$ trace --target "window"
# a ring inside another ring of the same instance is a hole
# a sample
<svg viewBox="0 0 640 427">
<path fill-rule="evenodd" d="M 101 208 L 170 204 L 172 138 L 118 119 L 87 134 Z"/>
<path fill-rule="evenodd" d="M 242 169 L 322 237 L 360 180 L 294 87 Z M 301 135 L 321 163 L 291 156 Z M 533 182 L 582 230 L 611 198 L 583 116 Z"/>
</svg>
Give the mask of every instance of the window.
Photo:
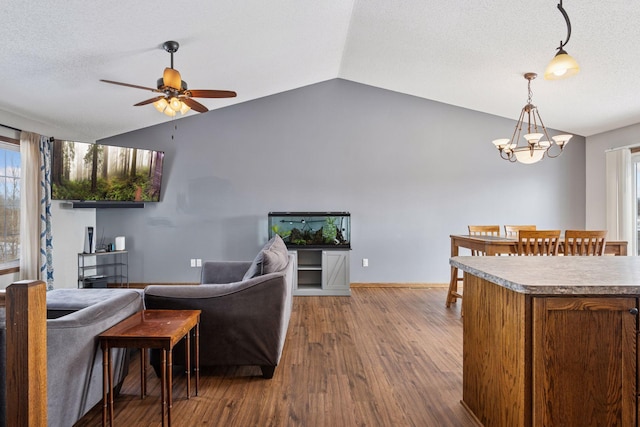
<svg viewBox="0 0 640 427">
<path fill-rule="evenodd" d="M 20 244 L 20 154 L 18 141 L 0 136 L 0 274 L 18 271 L 19 266 Z"/>
</svg>

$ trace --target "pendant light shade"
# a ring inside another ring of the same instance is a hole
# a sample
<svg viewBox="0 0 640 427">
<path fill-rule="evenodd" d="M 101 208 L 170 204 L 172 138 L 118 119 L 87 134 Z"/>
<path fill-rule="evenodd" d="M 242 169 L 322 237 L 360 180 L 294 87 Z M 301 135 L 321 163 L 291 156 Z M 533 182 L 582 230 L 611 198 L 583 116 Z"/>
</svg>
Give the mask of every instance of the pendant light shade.
<svg viewBox="0 0 640 427">
<path fill-rule="evenodd" d="M 571 24 L 567 13 L 563 7 L 562 0 L 560 2 L 557 6 L 564 18 L 567 26 L 567 37 L 565 41 L 561 41 L 559 47 L 557 48 L 558 52 L 545 69 L 544 78 L 548 80 L 556 80 L 566 78 L 578 74 L 580 68 L 576 60 L 567 53 L 564 49 L 571 36 Z"/>
<path fill-rule="evenodd" d="M 544 78 L 548 80 L 554 80 L 566 78 L 578 74 L 580 68 L 576 60 L 563 50 L 560 50 L 558 53 L 545 69 Z"/>
</svg>

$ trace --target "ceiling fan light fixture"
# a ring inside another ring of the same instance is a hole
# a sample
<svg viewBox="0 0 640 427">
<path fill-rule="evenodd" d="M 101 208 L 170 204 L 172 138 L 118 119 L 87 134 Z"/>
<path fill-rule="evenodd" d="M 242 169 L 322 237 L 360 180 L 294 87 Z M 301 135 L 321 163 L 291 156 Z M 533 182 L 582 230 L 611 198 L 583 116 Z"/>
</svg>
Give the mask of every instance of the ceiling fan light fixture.
<svg viewBox="0 0 640 427">
<path fill-rule="evenodd" d="M 177 98 L 176 97 L 172 97 L 169 102 L 169 106 L 172 110 L 176 112 L 181 111 L 182 106 L 182 102 Z"/>
<path fill-rule="evenodd" d="M 153 104 L 157 111 L 162 112 L 160 113 L 164 112 L 168 105 L 168 103 L 166 99 L 164 98 L 162 98 L 157 101 L 153 103 Z"/>
<path fill-rule="evenodd" d="M 182 102 L 181 101 L 182 106 L 180 110 L 181 114 L 183 115 L 187 113 L 187 112 L 191 110 L 191 109 L 186 103 Z"/>
<path fill-rule="evenodd" d="M 164 112 L 164 114 L 170 117 L 174 117 L 176 115 L 176 111 L 170 108 L 166 108 L 163 112 Z"/>
</svg>

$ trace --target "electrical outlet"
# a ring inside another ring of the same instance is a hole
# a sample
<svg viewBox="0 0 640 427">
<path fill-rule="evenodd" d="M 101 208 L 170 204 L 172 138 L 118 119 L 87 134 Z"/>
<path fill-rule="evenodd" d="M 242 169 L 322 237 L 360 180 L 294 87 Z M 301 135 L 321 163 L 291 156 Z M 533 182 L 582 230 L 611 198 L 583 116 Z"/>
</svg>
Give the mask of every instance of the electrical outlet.
<svg viewBox="0 0 640 427">
<path fill-rule="evenodd" d="M 202 267 L 202 259 L 196 259 L 196 267 Z"/>
<path fill-rule="evenodd" d="M 196 267 L 196 259 L 190 259 L 190 266 L 192 267 Z"/>
<path fill-rule="evenodd" d="M 368 258 L 363 258 L 362 261 L 362 267 L 367 267 L 369 266 L 369 262 Z"/>
</svg>

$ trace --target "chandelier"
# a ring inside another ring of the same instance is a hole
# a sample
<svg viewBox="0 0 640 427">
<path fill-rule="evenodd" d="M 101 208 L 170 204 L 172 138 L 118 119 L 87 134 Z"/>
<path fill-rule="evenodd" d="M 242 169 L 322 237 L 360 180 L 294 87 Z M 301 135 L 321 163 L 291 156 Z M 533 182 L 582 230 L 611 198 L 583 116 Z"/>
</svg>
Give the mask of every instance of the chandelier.
<svg viewBox="0 0 640 427">
<path fill-rule="evenodd" d="M 537 108 L 532 103 L 531 81 L 537 77 L 537 73 L 524 73 L 524 77 L 528 82 L 528 98 L 527 103 L 522 109 L 513 134 L 511 139 L 504 138 L 494 140 L 493 143 L 499 151 L 502 158 L 511 162 L 518 162 L 526 164 L 532 164 L 541 160 L 546 155 L 550 158 L 558 157 L 562 152 L 565 146 L 572 136 L 567 134 L 554 136 L 550 138 L 547 130 L 543 123 Z M 527 122 L 526 127 L 527 133 L 523 135 L 526 142 L 521 145 L 519 142 L 525 118 Z M 552 148 L 555 154 L 551 153 Z"/>
<path fill-rule="evenodd" d="M 557 6 L 564 18 L 567 26 L 567 37 L 565 41 L 560 41 L 560 45 L 557 49 L 558 51 L 553 59 L 545 69 L 544 78 L 548 80 L 554 80 L 561 79 L 575 75 L 581 70 L 576 60 L 567 53 L 564 49 L 571 36 L 571 24 L 568 15 L 562 5 L 562 0 L 560 2 Z"/>
</svg>

